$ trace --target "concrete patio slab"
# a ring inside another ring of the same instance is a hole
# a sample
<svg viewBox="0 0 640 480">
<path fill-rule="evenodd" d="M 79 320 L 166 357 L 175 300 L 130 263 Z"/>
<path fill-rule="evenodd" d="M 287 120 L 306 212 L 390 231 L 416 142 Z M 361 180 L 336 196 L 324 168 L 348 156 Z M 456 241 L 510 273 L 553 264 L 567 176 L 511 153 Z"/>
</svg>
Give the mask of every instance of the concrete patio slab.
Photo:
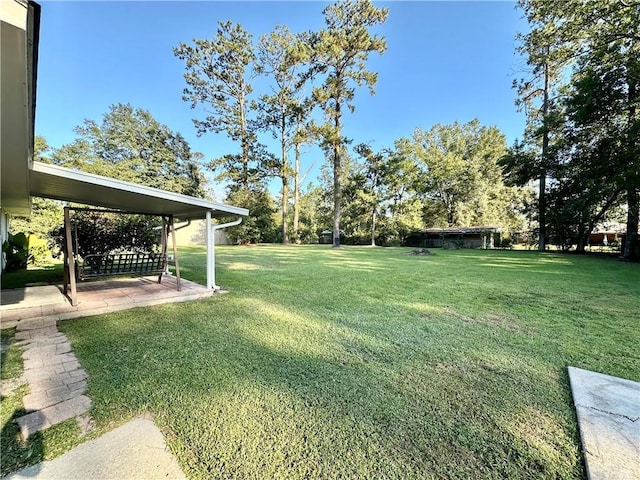
<svg viewBox="0 0 640 480">
<path fill-rule="evenodd" d="M 186 478 L 172 454 L 168 450 L 162 434 L 151 420 L 139 418 L 133 420 L 98 438 L 83 444 L 55 459 L 32 466 L 7 476 L 4 480 L 16 480 L 27 479 L 31 480 L 110 479 L 124 480 L 135 479 L 182 479 Z"/>
<path fill-rule="evenodd" d="M 568 366 L 569 377 L 578 420 L 588 478 L 592 480 L 640 480 L 640 383 Z"/>
<path fill-rule="evenodd" d="M 79 305 L 72 306 L 63 294 L 61 286 L 41 286 L 1 291 L 0 319 L 2 328 L 11 328 L 27 320 L 31 321 L 35 328 L 41 328 L 37 321 L 48 321 L 54 324 L 58 321 L 113 312 L 132 308 L 195 300 L 213 295 L 215 291 L 193 282 L 182 279 L 182 290 L 177 292 L 175 276 L 164 276 L 161 284 L 157 284 L 157 277 L 121 278 L 77 284 Z M 31 338 L 28 334 L 23 332 L 21 339 Z"/>
<path fill-rule="evenodd" d="M 52 285 L 47 286 L 29 287 L 19 289 L 3 290 L 0 293 L 1 304 L 0 311 L 44 305 L 63 305 L 67 303 L 58 286 Z"/>
</svg>

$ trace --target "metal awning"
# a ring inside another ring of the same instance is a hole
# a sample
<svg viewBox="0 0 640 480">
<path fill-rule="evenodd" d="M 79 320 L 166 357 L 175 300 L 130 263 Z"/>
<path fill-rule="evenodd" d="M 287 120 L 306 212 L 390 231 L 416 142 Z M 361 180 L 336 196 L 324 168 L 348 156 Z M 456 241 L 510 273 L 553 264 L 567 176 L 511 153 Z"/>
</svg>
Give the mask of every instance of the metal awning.
<svg viewBox="0 0 640 480">
<path fill-rule="evenodd" d="M 206 212 L 210 212 L 212 217 L 216 218 L 233 215 L 248 216 L 248 209 L 218 203 L 106 177 L 34 161 L 29 177 L 30 195 L 41 197 L 113 209 L 160 215 L 171 215 L 180 219 L 205 219 Z"/>
</svg>

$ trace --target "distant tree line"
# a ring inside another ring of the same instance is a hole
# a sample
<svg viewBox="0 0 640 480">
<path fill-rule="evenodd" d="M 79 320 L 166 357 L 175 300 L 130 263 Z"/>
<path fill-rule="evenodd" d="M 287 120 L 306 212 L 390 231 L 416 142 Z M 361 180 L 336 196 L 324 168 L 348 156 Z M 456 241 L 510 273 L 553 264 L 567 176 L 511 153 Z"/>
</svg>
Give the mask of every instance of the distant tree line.
<svg viewBox="0 0 640 480">
<path fill-rule="evenodd" d="M 506 152 L 505 137 L 494 127 L 482 127 L 476 119 L 466 124 L 438 125 L 426 133 L 418 128 L 410 138 L 399 139 L 392 148 L 373 151 L 371 146 L 361 143 L 350 149 L 355 140 L 344 137 L 343 128 L 347 113 L 355 111 L 357 88 L 366 86 L 373 95 L 378 75 L 365 68 L 370 53 L 384 53 L 387 48 L 385 39 L 372 33 L 372 29 L 386 20 L 389 10 L 375 7 L 369 0 L 338 1 L 324 9 L 325 29 L 294 33 L 281 25 L 254 44 L 252 35 L 235 22 L 220 22 L 213 39 L 196 39 L 190 44 L 182 43 L 173 51 L 186 65 L 184 98 L 193 108 L 201 107 L 208 115 L 193 120 L 199 134 L 223 132 L 239 143 L 239 153 L 225 155 L 212 161 L 208 167 L 218 172 L 218 179 L 228 182 L 227 201 L 249 208 L 254 214 L 231 232 L 236 241 L 275 240 L 283 243 L 317 241 L 319 233 L 327 230 L 332 232 L 334 246 L 340 246 L 340 237 L 351 243 L 385 244 L 402 241 L 410 231 L 429 226 L 495 223 L 516 229 L 524 228 L 522 211 L 530 196 L 527 189 L 505 186 L 497 162 Z M 313 143 L 324 149 L 326 163 L 318 182 L 302 192 L 300 187 L 304 161 L 301 154 L 303 145 Z M 275 177 L 280 179 L 281 189 L 276 206 L 267 190 L 267 182 Z M 259 140 L 265 132 L 280 142 L 278 152 L 271 152 Z M 261 94 L 253 90 L 260 75 L 270 80 L 270 92 Z M 275 207 L 280 211 L 277 219 L 268 212 Z"/>
<path fill-rule="evenodd" d="M 225 202 L 249 208 L 251 217 L 229 232 L 235 242 L 316 242 L 321 231 L 331 231 L 334 243 L 401 244 L 410 232 L 429 227 L 499 225 L 508 231 L 534 230 L 541 251 L 551 243 L 584 251 L 589 235 L 597 224 L 625 214 L 628 234 L 625 255 L 632 260 L 637 243 L 640 172 L 638 150 L 639 9 L 637 2 L 547 2 L 543 0 L 521 0 L 520 4 L 532 30 L 520 36 L 520 51 L 527 60 L 531 73 L 516 82 L 518 105 L 528 113 L 524 139 L 507 148 L 505 136 L 494 126 L 482 126 L 478 120 L 418 129 L 381 150 L 343 135 L 343 124 L 356 106 L 358 87 L 367 87 L 372 95 L 378 76 L 365 68 L 370 53 L 383 54 L 387 47 L 385 39 L 374 34 L 375 27 L 386 21 L 388 9 L 375 7 L 369 0 L 342 0 L 323 8 L 325 27 L 317 31 L 292 32 L 284 25 L 256 40 L 240 24 L 222 20 L 211 39 L 198 39 L 176 46 L 173 53 L 185 63 L 183 99 L 204 115 L 193 119 L 198 134 L 223 133 L 238 144 L 238 150 L 210 160 L 192 150 L 182 136 L 156 121 L 149 112 L 124 104 L 113 105 L 99 123 L 88 119 L 76 131 L 78 139 L 58 149 L 49 149 L 43 139 L 38 139 L 41 160 L 196 196 L 206 195 L 205 171 L 210 170 L 227 185 Z M 318 180 L 302 187 L 311 165 L 303 152 L 311 144 L 321 146 L 326 160 Z M 279 180 L 280 194 L 274 197 L 267 187 L 274 178 Z M 265 146 L 265 135 L 277 141 L 277 152 Z M 26 230 L 44 229 L 36 215 Z M 53 206 L 45 201 L 36 203 L 36 211 Z"/>
</svg>

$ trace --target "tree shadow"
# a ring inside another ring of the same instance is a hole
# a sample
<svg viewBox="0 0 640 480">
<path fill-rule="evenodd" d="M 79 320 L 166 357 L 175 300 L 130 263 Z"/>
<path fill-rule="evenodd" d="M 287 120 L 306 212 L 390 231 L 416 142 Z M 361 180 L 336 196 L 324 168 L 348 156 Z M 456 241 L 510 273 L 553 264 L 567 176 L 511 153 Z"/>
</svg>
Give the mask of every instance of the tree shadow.
<svg viewBox="0 0 640 480">
<path fill-rule="evenodd" d="M 14 409 L 13 413 L 4 424 L 0 432 L 0 439 L 2 450 L 2 454 L 0 458 L 0 475 L 4 476 L 21 468 L 41 462 L 44 458 L 44 443 L 43 434 L 40 432 L 33 433 L 25 441 L 16 420 L 27 413 L 24 408 L 20 407 Z M 3 411 L 5 407 L 4 403 L 11 398 L 2 396 L 0 401 L 3 405 Z M 35 475 L 36 472 L 32 472 L 28 475 Z"/>
<path fill-rule="evenodd" d="M 550 460 L 533 448 L 513 445 L 525 442 L 495 420 L 505 415 L 516 415 L 524 404 L 535 402 L 529 397 L 511 406 L 498 401 L 475 402 L 475 396 L 499 397 L 506 383 L 519 376 L 518 366 L 488 361 L 459 365 L 457 356 L 439 352 L 434 342 L 427 341 L 433 332 L 423 331 L 421 346 L 348 322 L 312 322 L 314 317 L 301 306 L 294 314 L 267 302 L 255 302 L 250 305 L 269 320 L 268 327 L 245 328 L 245 323 L 231 318 L 203 321 L 186 308 L 173 318 L 159 317 L 151 311 L 139 311 L 135 322 L 99 317 L 80 323 L 62 322 L 82 338 L 78 353 L 98 387 L 92 394 L 96 407 L 108 416 L 112 397 L 133 410 L 150 409 L 164 429 L 181 437 L 180 455 L 194 456 L 193 465 L 217 466 L 216 455 L 226 457 L 229 470 L 217 472 L 222 476 L 242 473 L 249 461 L 233 448 L 266 465 L 276 461 L 259 450 L 264 446 L 280 452 L 294 464 L 272 465 L 266 476 L 294 472 L 296 462 L 326 469 L 329 477 L 374 477 L 383 470 L 390 477 L 418 477 L 425 472 L 444 475 L 454 467 L 470 478 L 477 472 L 513 478 L 555 472 Z M 327 350 L 305 344 L 305 335 L 321 335 L 326 328 L 335 339 L 334 348 Z M 300 337 L 284 343 L 277 330 L 300 329 Z M 206 421 L 194 425 L 191 418 L 198 411 L 208 412 Z M 415 368 L 415 363 L 436 363 L 450 369 Z M 544 375 L 530 371 L 532 384 L 543 383 Z M 277 417 L 294 426 L 281 434 Z M 507 442 L 475 441 L 476 437 L 487 440 L 494 437 L 509 438 Z M 296 317 L 305 317 L 308 329 L 295 324 Z M 211 442 L 220 445 L 211 453 Z M 528 465 L 518 471 L 518 464 Z"/>
<path fill-rule="evenodd" d="M 63 265 L 63 263 L 44 266 L 36 269 L 21 270 L 7 273 L 7 272 L 2 273 L 1 278 L 1 290 L 7 290 L 32 286 L 54 285 L 62 282 L 63 271 Z"/>
<path fill-rule="evenodd" d="M 2 348 L 0 348 L 1 377 L 3 382 L 3 393 L 0 397 L 0 406 L 1 418 L 4 423 L 0 432 L 0 445 L 1 449 L 0 462 L 0 475 L 4 476 L 21 468 L 42 461 L 44 457 L 44 441 L 42 432 L 35 432 L 25 439 L 16 420 L 27 413 L 22 404 L 23 393 L 26 393 L 25 387 L 20 385 L 19 380 L 14 387 L 6 388 L 8 383 L 19 378 L 23 370 L 23 362 L 19 351 L 11 346 L 15 340 L 15 329 L 3 329 L 0 336 Z"/>
</svg>

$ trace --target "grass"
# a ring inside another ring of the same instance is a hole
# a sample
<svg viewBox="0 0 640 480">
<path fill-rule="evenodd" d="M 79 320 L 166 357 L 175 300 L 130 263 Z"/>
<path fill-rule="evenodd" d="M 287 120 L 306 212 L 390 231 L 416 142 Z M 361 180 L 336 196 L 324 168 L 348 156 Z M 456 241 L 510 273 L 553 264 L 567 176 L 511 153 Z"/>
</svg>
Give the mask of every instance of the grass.
<svg viewBox="0 0 640 480">
<path fill-rule="evenodd" d="M 63 266 L 62 262 L 58 261 L 42 266 L 31 266 L 26 270 L 22 270 L 6 273 L 2 273 L 0 283 L 0 288 L 4 290 L 8 289 L 21 288 L 27 286 L 38 286 L 54 284 L 62 284 L 63 272 Z"/>
<path fill-rule="evenodd" d="M 459 250 L 437 250 L 434 257 L 405 256 L 407 249 L 256 246 L 218 248 L 217 282 L 231 293 L 199 301 L 132 310 L 61 323 L 60 328 L 71 338 L 75 353 L 88 372 L 93 417 L 100 429 L 107 429 L 143 412 L 151 412 L 189 478 L 581 478 L 585 477 L 566 367 L 571 365 L 640 381 L 640 327 L 640 267 L 605 258 L 530 252 Z M 204 283 L 204 248 L 181 248 L 181 267 L 184 277 Z"/>
<path fill-rule="evenodd" d="M 20 349 L 12 346 L 15 341 L 15 329 L 0 329 L 0 340 L 1 350 L 0 357 L 0 380 L 9 380 L 17 378 L 23 373 L 23 362 Z"/>
</svg>

